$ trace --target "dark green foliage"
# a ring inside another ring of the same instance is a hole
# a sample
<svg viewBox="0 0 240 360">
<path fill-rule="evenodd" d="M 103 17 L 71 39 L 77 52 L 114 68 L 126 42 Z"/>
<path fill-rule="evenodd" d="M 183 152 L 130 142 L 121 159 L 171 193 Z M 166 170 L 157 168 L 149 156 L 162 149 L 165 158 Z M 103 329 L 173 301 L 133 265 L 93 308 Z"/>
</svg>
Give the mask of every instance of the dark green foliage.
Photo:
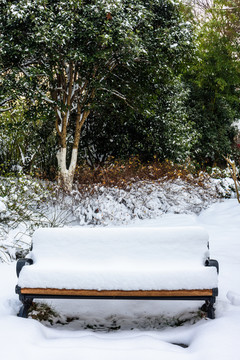
<svg viewBox="0 0 240 360">
<path fill-rule="evenodd" d="M 20 105 L 17 103 L 12 111 L 4 112 L 0 113 L 0 154 L 1 174 L 14 172 L 20 170 L 26 173 L 44 173 L 49 177 L 51 174 L 51 168 L 57 168 L 55 153 L 57 147 L 57 143 L 51 118 L 52 114 L 47 112 L 46 109 L 27 104 Z"/>
<path fill-rule="evenodd" d="M 100 149 L 100 156 L 105 153 L 127 156 L 138 153 L 147 159 L 156 153 L 162 158 L 167 157 L 174 158 L 183 157 L 186 149 L 179 143 L 171 147 L 171 136 L 175 137 L 177 128 L 185 127 L 186 117 L 182 99 L 179 108 L 174 102 L 174 83 L 180 84 L 178 76 L 189 54 L 191 35 L 189 25 L 183 21 L 176 5 L 167 0 L 142 1 L 80 1 L 74 0 L 68 1 L 32 0 L 27 2 L 23 1 L 6 1 L 3 6 L 0 29 L 1 33 L 1 50 L 2 82 L 6 90 L 1 95 L 3 99 L 7 95 L 17 99 L 23 96 L 39 110 L 42 103 L 48 108 L 47 115 L 54 111 L 54 125 L 61 141 L 61 148 L 70 147 L 67 156 L 71 157 L 71 146 L 77 147 L 80 137 L 78 128 L 80 113 L 92 110 L 92 116 L 85 128 L 84 148 L 92 147 L 93 133 L 89 138 L 89 129 L 95 133 L 103 128 L 107 129 L 105 143 L 116 143 L 124 145 L 119 148 Z M 75 91 L 72 100 L 66 101 L 70 85 L 68 81 L 68 72 L 70 68 L 74 69 L 73 86 L 85 89 Z M 103 136 L 98 136 L 96 147 L 100 142 L 104 143 Z M 66 119 L 70 111 L 69 124 Z M 178 88 L 177 95 L 183 91 Z M 111 120 L 108 112 L 109 104 Z"/>
<path fill-rule="evenodd" d="M 219 164 L 224 163 L 223 155 L 232 153 L 233 141 L 235 134 L 235 130 L 232 124 L 236 119 L 237 111 L 234 110 L 224 98 L 217 98 L 214 103 L 214 105 L 209 101 L 210 95 L 211 95 L 207 89 L 202 89 L 196 86 L 191 86 L 191 96 L 188 103 L 188 111 L 189 117 L 195 124 L 195 128 L 198 134 L 198 140 L 192 150 L 192 158 L 196 159 L 197 162 L 212 166 L 215 162 Z"/>
<path fill-rule="evenodd" d="M 196 159 L 201 163 L 206 163 L 211 166 L 215 161 L 219 164 L 225 163 L 223 156 L 234 152 L 233 140 L 236 133 L 233 126 L 234 122 L 238 120 L 240 115 L 240 108 L 239 87 L 240 81 L 239 50 L 234 39 L 233 32 L 229 30 L 229 22 L 225 16 L 226 12 L 223 8 L 223 2 L 220 3 L 219 9 L 216 1 L 215 6 L 209 10 L 209 16 L 200 30 L 198 30 L 196 55 L 189 70 L 184 72 L 184 77 L 186 84 L 190 89 L 188 101 L 188 108 L 187 112 L 191 121 L 195 123 L 195 128 L 199 134 L 198 141 L 193 148 L 192 157 Z"/>
<path fill-rule="evenodd" d="M 91 165 L 102 163 L 110 156 L 116 158 L 126 159 L 132 156 L 139 156 L 142 161 L 147 161 L 152 160 L 156 155 L 160 160 L 169 159 L 180 162 L 190 155 L 193 144 L 196 142 L 197 135 L 191 123 L 188 119 L 186 111 L 185 101 L 187 94 L 182 83 L 175 79 L 175 84 L 162 84 L 155 93 L 156 99 L 150 102 L 151 106 L 142 113 L 137 112 L 121 102 L 113 102 L 111 98 L 100 107 L 93 110 L 84 127 L 80 148 L 82 152 L 82 156 L 85 155 Z"/>
</svg>

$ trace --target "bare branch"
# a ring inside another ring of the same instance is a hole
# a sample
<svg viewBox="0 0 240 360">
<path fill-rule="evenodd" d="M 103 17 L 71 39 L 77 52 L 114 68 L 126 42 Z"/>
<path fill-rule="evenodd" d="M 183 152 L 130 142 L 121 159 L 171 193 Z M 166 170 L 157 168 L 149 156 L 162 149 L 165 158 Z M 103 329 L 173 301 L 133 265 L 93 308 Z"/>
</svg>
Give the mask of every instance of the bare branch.
<svg viewBox="0 0 240 360">
<path fill-rule="evenodd" d="M 8 111 L 13 109 L 13 107 L 7 107 L 9 108 L 1 109 L 0 108 L 0 113 Z"/>
<path fill-rule="evenodd" d="M 100 90 L 106 91 L 123 100 L 128 106 L 134 110 L 136 110 L 127 100 L 127 98 L 122 94 L 116 90 L 110 90 L 106 88 L 100 88 Z"/>
<path fill-rule="evenodd" d="M 237 169 L 235 163 L 235 161 L 232 161 L 229 156 L 225 157 L 224 155 L 224 158 L 226 161 L 232 177 L 233 181 L 234 181 L 236 193 L 238 202 L 240 203 L 240 196 L 239 191 L 240 185 L 239 181 L 237 177 Z"/>
<path fill-rule="evenodd" d="M 9 97 L 5 99 L 0 102 L 0 106 L 2 106 L 11 100 L 12 100 L 12 97 Z"/>
<path fill-rule="evenodd" d="M 0 107 L 3 107 L 1 108 L 0 109 L 1 114 L 3 112 L 5 112 L 10 110 L 14 107 L 10 106 L 9 107 L 9 104 L 7 104 L 8 102 L 12 100 L 12 97 L 9 97 L 5 99 L 0 102 Z M 3 106 L 6 106 L 6 103 L 8 106 L 7 108 Z"/>
</svg>

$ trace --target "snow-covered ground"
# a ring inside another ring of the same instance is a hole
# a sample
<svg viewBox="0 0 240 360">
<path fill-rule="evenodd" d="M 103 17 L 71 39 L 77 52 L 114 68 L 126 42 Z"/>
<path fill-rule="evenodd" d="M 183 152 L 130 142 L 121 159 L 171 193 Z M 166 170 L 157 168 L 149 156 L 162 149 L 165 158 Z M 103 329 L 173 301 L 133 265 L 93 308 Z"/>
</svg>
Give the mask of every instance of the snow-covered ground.
<svg viewBox="0 0 240 360">
<path fill-rule="evenodd" d="M 74 359 L 88 360 L 97 359 L 132 359 L 197 360 L 216 358 L 220 360 L 240 360 L 240 354 L 240 207 L 235 199 L 215 203 L 198 215 L 192 214 L 176 214 L 170 213 L 164 214 L 153 220 L 138 220 L 127 226 L 151 227 L 162 226 L 186 226 L 199 225 L 205 227 L 210 236 L 210 248 L 211 258 L 217 259 L 220 263 L 219 286 L 219 294 L 216 305 L 216 320 L 211 320 L 200 317 L 198 311 L 199 303 L 192 302 L 160 301 L 88 301 L 73 300 L 53 302 L 50 303 L 60 315 L 55 317 L 53 324 L 41 322 L 30 318 L 23 319 L 16 316 L 20 306 L 20 302 L 14 292 L 14 288 L 17 281 L 15 273 L 15 261 L 9 265 L 0 263 L 0 347 L 1 360 L 32 359 L 38 360 L 47 359 L 57 360 Z"/>
</svg>

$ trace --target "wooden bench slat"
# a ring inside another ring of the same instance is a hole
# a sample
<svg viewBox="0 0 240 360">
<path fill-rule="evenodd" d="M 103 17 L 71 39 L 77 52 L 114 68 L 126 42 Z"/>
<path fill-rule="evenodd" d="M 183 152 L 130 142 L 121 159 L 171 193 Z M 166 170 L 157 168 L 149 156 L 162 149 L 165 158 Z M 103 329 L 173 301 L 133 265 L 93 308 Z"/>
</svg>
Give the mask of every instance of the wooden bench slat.
<svg viewBox="0 0 240 360">
<path fill-rule="evenodd" d="M 50 295 L 76 296 L 94 296 L 99 297 L 103 296 L 118 297 L 127 297 L 125 296 L 134 297 L 158 297 L 191 296 L 212 296 L 213 294 L 212 289 L 208 289 L 178 290 L 133 290 L 129 291 L 123 290 L 100 290 L 102 291 L 94 290 L 87 290 L 65 289 L 43 288 L 21 288 L 21 293 L 24 294 Z"/>
</svg>

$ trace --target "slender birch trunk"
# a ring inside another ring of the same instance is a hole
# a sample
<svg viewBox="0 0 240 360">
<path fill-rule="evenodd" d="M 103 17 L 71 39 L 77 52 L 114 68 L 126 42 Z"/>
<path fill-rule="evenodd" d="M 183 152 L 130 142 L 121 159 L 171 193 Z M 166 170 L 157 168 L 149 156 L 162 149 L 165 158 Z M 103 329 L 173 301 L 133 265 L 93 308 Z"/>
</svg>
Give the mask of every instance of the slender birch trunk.
<svg viewBox="0 0 240 360">
<path fill-rule="evenodd" d="M 64 61 L 56 76 L 56 87 L 52 92 L 52 97 L 55 102 L 55 110 L 56 116 L 55 127 L 60 139 L 60 148 L 57 154 L 58 167 L 59 171 L 59 184 L 67 191 L 71 191 L 73 184 L 75 169 L 76 171 L 78 150 L 82 127 L 90 113 L 89 107 L 95 95 L 95 89 L 92 90 L 88 80 L 80 81 L 78 70 L 78 65 L 71 62 L 67 65 Z M 73 145 L 71 153 L 71 158 L 70 165 L 67 167 L 67 136 L 71 113 L 75 113 L 76 115 Z M 93 67 L 93 71 L 92 78 L 95 78 L 97 71 L 97 67 Z"/>
<path fill-rule="evenodd" d="M 75 130 L 73 147 L 71 153 L 71 160 L 69 165 L 67 168 L 67 129 L 66 131 L 67 126 L 65 121 L 65 130 L 63 127 L 60 134 L 61 142 L 61 147 L 57 153 L 57 157 L 59 173 L 59 183 L 65 190 L 70 192 L 72 189 L 74 178 L 74 176 L 77 164 L 78 150 L 81 132 L 82 127 L 87 118 L 91 111 L 87 110 L 82 113 L 80 111 L 76 119 L 76 125 Z"/>
<path fill-rule="evenodd" d="M 66 161 L 67 149 L 61 147 L 58 152 L 57 154 L 57 158 L 59 171 L 59 184 L 64 187 L 65 190 L 70 192 L 72 189 L 74 177 L 74 175 L 77 163 L 77 157 L 78 149 L 73 147 L 72 151 L 70 164 L 68 168 L 67 169 Z"/>
</svg>

